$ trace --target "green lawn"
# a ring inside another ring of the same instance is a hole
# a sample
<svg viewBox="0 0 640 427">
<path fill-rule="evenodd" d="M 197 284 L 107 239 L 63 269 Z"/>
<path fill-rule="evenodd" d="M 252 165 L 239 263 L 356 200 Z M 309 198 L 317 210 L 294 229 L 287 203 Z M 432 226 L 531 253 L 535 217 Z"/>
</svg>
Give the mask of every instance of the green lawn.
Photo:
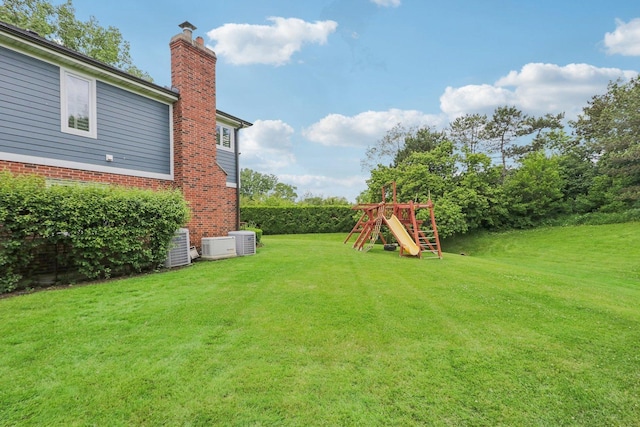
<svg viewBox="0 0 640 427">
<path fill-rule="evenodd" d="M 0 299 L 0 425 L 256 425 L 358 425 L 363 426 L 462 425 L 485 426 L 640 425 L 640 222 L 623 224 L 554 228 L 484 235 L 447 242 L 443 260 L 403 258 L 378 246 L 363 254 L 342 243 L 346 235 L 265 236 L 257 255 L 198 264 L 165 273 Z"/>
</svg>

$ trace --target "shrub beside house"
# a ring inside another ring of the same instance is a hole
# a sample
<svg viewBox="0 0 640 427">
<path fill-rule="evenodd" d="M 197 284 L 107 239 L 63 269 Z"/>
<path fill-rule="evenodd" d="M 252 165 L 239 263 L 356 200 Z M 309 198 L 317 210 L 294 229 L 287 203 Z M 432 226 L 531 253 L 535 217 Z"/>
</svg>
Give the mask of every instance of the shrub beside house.
<svg viewBox="0 0 640 427">
<path fill-rule="evenodd" d="M 59 185 L 47 186 L 44 178 L 36 175 L 13 175 L 6 171 L 0 171 L 0 294 L 29 287 L 113 277 L 156 269 L 167 257 L 167 250 L 177 228 L 188 220 L 188 208 L 180 190 L 147 190 L 106 185 Z"/>
</svg>

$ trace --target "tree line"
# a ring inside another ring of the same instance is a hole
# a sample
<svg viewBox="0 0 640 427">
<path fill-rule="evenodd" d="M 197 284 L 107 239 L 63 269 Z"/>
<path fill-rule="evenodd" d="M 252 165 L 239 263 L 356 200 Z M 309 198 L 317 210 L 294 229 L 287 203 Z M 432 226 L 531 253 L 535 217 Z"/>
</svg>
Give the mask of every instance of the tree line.
<svg viewBox="0 0 640 427">
<path fill-rule="evenodd" d="M 640 208 L 640 76 L 627 82 L 617 81 L 609 83 L 606 94 L 594 96 L 576 119 L 564 124 L 564 114 L 531 116 L 512 106 L 502 106 L 495 109 L 492 115 L 469 114 L 456 118 L 444 131 L 431 128 L 408 129 L 399 124 L 368 150 L 361 164 L 370 171 L 367 189 L 358 198 L 359 202 L 375 202 L 381 199 L 381 187 L 396 181 L 398 200 L 434 201 L 439 229 L 444 236 L 476 229 L 516 228 L 534 226 L 554 218 L 598 212 L 624 212 Z"/>
<path fill-rule="evenodd" d="M 299 198 L 297 192 L 296 186 L 280 182 L 276 175 L 263 173 L 247 168 L 243 168 L 240 172 L 240 205 L 244 207 L 251 206 L 291 206 L 295 205 L 306 206 L 331 206 L 350 205 L 350 203 L 345 197 L 316 195 L 308 191 Z"/>
</svg>

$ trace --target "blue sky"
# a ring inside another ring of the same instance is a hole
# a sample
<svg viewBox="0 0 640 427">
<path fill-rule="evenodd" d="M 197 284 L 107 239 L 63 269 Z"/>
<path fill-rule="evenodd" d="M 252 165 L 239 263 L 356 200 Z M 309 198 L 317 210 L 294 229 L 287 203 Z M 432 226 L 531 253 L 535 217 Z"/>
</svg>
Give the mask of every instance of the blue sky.
<svg viewBox="0 0 640 427">
<path fill-rule="evenodd" d="M 169 38 L 181 31 L 178 25 L 187 19 L 198 28 L 194 33 L 217 53 L 217 108 L 255 124 L 243 132 L 240 143 L 241 167 L 279 176 L 279 181 L 296 186 L 298 195 L 341 196 L 353 201 L 366 186 L 368 175 L 360 166 L 367 146 L 375 144 L 393 125 L 446 127 L 453 118 L 468 113 L 490 113 L 499 105 L 514 105 L 530 115 L 565 112 L 568 118 L 575 118 L 593 95 L 604 93 L 609 80 L 632 78 L 640 71 L 640 9 L 634 0 L 447 0 L 304 0 L 195 0 L 189 1 L 159 0 L 73 0 L 78 18 L 85 20 L 94 15 L 101 25 L 118 27 L 130 45 L 134 63 L 151 75 L 157 84 L 170 86 Z"/>
</svg>

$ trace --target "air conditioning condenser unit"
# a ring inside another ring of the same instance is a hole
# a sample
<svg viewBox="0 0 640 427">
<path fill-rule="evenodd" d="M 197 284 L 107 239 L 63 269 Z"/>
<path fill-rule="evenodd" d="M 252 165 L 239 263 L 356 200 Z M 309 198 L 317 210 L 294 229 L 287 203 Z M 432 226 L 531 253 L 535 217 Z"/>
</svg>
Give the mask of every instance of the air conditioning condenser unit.
<svg viewBox="0 0 640 427">
<path fill-rule="evenodd" d="M 256 237 L 255 232 L 247 230 L 240 230 L 238 231 L 232 231 L 228 232 L 228 236 L 234 236 L 236 240 L 236 251 L 239 257 L 240 256 L 252 255 L 256 253 Z"/>
<path fill-rule="evenodd" d="M 169 251 L 164 266 L 168 268 L 186 265 L 190 265 L 191 261 L 190 251 L 189 230 L 186 228 L 180 228 L 175 234 L 171 241 Z"/>
<path fill-rule="evenodd" d="M 202 238 L 201 243 L 201 258 L 206 259 L 219 259 L 233 257 L 237 256 L 236 249 L 236 240 L 234 236 L 227 236 L 223 237 L 212 237 Z"/>
</svg>

